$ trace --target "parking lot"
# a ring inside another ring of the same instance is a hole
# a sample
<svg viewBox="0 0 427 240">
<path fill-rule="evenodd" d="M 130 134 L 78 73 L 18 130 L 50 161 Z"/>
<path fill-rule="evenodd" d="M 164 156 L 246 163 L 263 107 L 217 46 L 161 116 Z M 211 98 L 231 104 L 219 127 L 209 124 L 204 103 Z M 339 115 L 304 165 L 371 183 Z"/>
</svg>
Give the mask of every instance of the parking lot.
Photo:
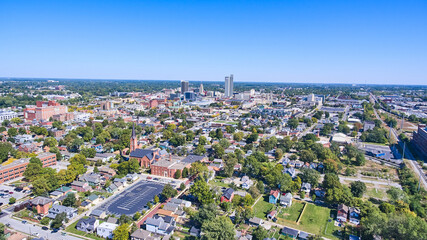
<svg viewBox="0 0 427 240">
<path fill-rule="evenodd" d="M 0 203 L 3 203 L 0 205 L 4 205 L 9 203 L 9 199 L 12 197 L 14 197 L 15 198 L 17 202 L 27 194 L 22 191 L 16 191 L 14 187 L 9 186 L 5 185 L 0 185 Z"/>
<path fill-rule="evenodd" d="M 143 210 L 147 210 L 146 206 L 148 202 L 153 201 L 155 195 L 159 195 L 162 191 L 164 186 L 163 184 L 147 181 L 140 181 L 140 182 L 116 196 L 111 200 L 102 205 L 97 209 L 105 211 L 108 214 L 114 214 L 117 216 L 124 214 L 129 216 L 133 216 L 136 212 L 140 212 Z"/>
</svg>

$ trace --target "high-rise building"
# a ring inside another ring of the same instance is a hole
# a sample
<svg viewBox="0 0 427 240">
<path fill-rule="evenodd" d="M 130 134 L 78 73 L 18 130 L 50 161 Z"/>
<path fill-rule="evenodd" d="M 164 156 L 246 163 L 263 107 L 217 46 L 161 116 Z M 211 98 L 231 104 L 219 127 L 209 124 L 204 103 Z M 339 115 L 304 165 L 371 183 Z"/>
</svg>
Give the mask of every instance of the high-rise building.
<svg viewBox="0 0 427 240">
<path fill-rule="evenodd" d="M 189 91 L 189 82 L 187 81 L 183 81 L 185 80 L 181 81 L 181 94 L 183 94 L 188 91 Z"/>
<path fill-rule="evenodd" d="M 224 96 L 228 98 L 229 97 L 233 97 L 233 85 L 234 87 L 233 79 L 233 75 L 231 74 L 230 76 L 226 76 L 225 79 L 225 92 Z"/>
<path fill-rule="evenodd" d="M 204 93 L 204 89 L 203 84 L 200 84 L 199 91 L 199 93 L 203 95 Z"/>
</svg>

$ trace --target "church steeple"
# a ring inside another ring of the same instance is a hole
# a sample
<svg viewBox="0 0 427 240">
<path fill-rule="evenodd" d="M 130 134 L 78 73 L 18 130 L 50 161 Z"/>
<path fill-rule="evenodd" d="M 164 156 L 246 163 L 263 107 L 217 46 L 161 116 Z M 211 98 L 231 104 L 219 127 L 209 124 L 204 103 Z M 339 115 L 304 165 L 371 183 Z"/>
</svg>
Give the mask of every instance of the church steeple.
<svg viewBox="0 0 427 240">
<path fill-rule="evenodd" d="M 135 123 L 133 123 L 132 134 L 131 133 L 130 144 L 130 152 L 134 151 L 137 147 L 137 140 L 135 130 Z"/>
</svg>

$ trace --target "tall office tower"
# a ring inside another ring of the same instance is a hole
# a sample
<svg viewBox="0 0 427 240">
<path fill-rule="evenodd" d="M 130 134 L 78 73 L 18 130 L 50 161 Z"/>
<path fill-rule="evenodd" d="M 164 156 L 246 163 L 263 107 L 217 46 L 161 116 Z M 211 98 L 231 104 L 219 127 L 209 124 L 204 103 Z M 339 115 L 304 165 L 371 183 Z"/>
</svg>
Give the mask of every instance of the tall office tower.
<svg viewBox="0 0 427 240">
<path fill-rule="evenodd" d="M 202 94 L 203 96 L 204 92 L 203 84 L 200 84 L 199 93 L 200 94 Z"/>
<path fill-rule="evenodd" d="M 188 91 L 189 91 L 189 82 L 187 81 L 182 80 L 181 83 L 181 94 L 183 94 Z"/>
<path fill-rule="evenodd" d="M 234 83 L 233 82 L 233 75 L 231 74 L 230 76 L 226 76 L 225 79 L 225 97 L 233 97 L 233 87 Z"/>
</svg>

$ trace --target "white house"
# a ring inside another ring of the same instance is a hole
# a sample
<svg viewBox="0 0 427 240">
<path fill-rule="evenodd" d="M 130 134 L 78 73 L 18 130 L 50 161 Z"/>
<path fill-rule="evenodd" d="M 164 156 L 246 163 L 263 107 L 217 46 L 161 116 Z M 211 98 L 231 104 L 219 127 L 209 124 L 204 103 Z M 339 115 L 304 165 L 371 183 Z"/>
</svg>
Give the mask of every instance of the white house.
<svg viewBox="0 0 427 240">
<path fill-rule="evenodd" d="M 290 193 L 286 193 L 285 195 L 281 195 L 280 198 L 280 204 L 285 207 L 290 207 L 292 204 L 292 194 Z"/>
<path fill-rule="evenodd" d="M 118 226 L 118 224 L 110 223 L 106 222 L 102 222 L 96 229 L 98 237 L 99 236 L 104 238 L 108 238 L 112 239 L 113 237 L 113 232 Z"/>
</svg>

